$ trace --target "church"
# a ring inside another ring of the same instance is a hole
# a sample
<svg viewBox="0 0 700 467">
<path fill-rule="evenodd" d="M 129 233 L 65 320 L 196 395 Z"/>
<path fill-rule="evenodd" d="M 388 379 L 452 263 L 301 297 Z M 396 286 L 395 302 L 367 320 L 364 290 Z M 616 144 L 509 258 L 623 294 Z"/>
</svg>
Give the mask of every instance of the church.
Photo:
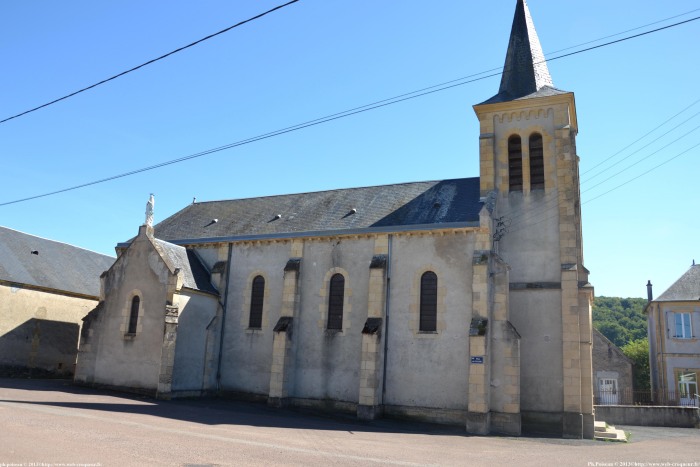
<svg viewBox="0 0 700 467">
<path fill-rule="evenodd" d="M 80 384 L 121 389 L 166 398 L 217 395 L 263 401 L 273 406 L 309 407 L 352 413 L 364 421 L 384 416 L 462 425 L 469 434 L 543 433 L 570 438 L 593 438 L 592 342 L 591 309 L 593 293 L 583 261 L 578 160 L 575 141 L 578 130 L 574 94 L 554 87 L 526 2 L 517 1 L 499 92 L 473 107 L 480 124 L 478 139 L 481 176 L 244 199 L 195 202 L 153 226 L 153 198 L 147 205 L 147 218 L 134 239 L 117 245 L 118 259 L 101 277 L 100 303 L 83 319 L 75 381 Z"/>
</svg>

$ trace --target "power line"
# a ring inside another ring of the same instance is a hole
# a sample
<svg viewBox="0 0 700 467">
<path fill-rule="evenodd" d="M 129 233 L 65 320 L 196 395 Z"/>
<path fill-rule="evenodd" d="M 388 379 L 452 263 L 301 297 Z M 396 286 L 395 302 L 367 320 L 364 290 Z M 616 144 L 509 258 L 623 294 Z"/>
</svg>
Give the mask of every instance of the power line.
<svg viewBox="0 0 700 467">
<path fill-rule="evenodd" d="M 677 117 L 695 105 L 700 103 L 700 98 L 674 115 L 639 138 L 602 161 L 581 174 L 584 175 L 611 160 L 624 151 L 645 138 Z M 696 113 L 693 117 L 683 122 L 668 132 L 660 136 L 662 137 L 674 130 L 699 114 Z M 600 174 L 600 172 L 588 178 L 587 180 L 594 178 Z M 622 161 L 620 161 L 607 168 L 612 167 Z M 630 156 L 627 156 L 621 160 L 624 160 Z M 660 137 L 655 140 L 651 142 L 657 141 Z M 605 171 L 605 168 L 601 173 Z"/>
<path fill-rule="evenodd" d="M 599 186 L 614 177 L 630 169 L 640 163 L 672 145 L 696 131 L 700 128 L 700 126 L 696 126 L 696 127 L 662 147 L 646 156 L 640 159 L 616 173 L 596 184 L 588 187 L 581 193 L 587 192 Z M 651 144 L 657 141 L 660 137 L 648 144 Z M 637 151 L 631 154 L 635 154 Z"/>
<path fill-rule="evenodd" d="M 549 212 L 559 208 L 560 205 L 558 197 L 551 195 L 543 204 L 529 212 L 524 212 L 510 218 L 511 224 L 508 232 L 515 232 L 530 226 L 535 225 L 553 218 L 558 214 L 554 214 L 545 218 L 537 220 L 533 223 L 530 222 L 541 216 L 545 215 Z M 581 203 L 582 205 L 587 203 L 618 189 L 683 155 L 700 145 L 700 143 L 698 143 L 656 166 L 600 194 Z M 662 150 L 677 142 L 682 138 L 700 129 L 700 127 L 697 127 L 663 147 L 653 152 L 642 159 L 629 166 L 590 188 L 581 192 L 582 194 L 618 176 L 644 160 L 658 153 Z"/>
<path fill-rule="evenodd" d="M 521 231 L 527 227 L 531 227 L 554 218 L 559 214 L 556 213 L 544 218 L 539 219 L 531 223 L 527 222 L 534 220 L 536 217 L 547 214 L 547 212 L 559 207 L 559 203 L 558 198 L 551 198 L 556 202 L 555 206 L 548 208 L 530 216 L 516 223 L 511 223 L 505 232 L 510 233 Z M 666 164 L 667 164 L 681 156 L 700 146 L 699 142 L 663 162 L 636 176 L 620 184 L 615 186 L 607 191 L 580 203 L 583 205 L 593 201 L 610 193 L 648 174 Z"/>
<path fill-rule="evenodd" d="M 196 41 L 134 67 L 91 85 L 44 104 L 4 119 L 0 120 L 0 124 L 49 106 L 101 85 L 168 57 L 233 29 L 260 18 L 273 12 L 299 1 L 300 0 L 292 0 L 284 4 L 278 6 L 228 27 L 215 33 L 209 35 Z"/>
<path fill-rule="evenodd" d="M 391 105 L 482 80 L 499 75 L 502 72 L 492 73 L 480 76 L 484 72 L 469 76 L 479 76 L 475 78 L 466 80 L 454 80 L 444 83 L 379 101 L 298 124 L 225 145 L 135 170 L 74 186 L 12 201 L 0 203 L 0 206 L 9 205 L 62 193 L 94 185 L 163 167 L 240 146 L 310 127 Z M 700 19 L 699 16 L 690 19 L 595 46 L 568 53 L 538 62 L 536 64 L 549 62 L 597 49 L 602 47 L 619 43 L 681 25 Z"/>
<path fill-rule="evenodd" d="M 12 116 L 4 119 L 0 120 L 0 124 L 54 104 L 91 89 L 165 58 L 223 33 L 275 11 L 298 1 L 299 0 L 293 0 L 278 6 L 265 12 L 217 32 L 185 46 L 135 67 L 94 84 L 44 104 Z M 550 55 L 574 48 L 593 43 L 609 38 L 618 36 L 625 33 L 637 30 L 683 16 L 700 10 L 700 8 L 692 10 L 624 31 L 568 47 L 546 54 Z M 485 71 L 449 81 L 444 83 L 419 90 L 413 92 L 418 92 L 484 74 L 500 70 L 500 66 Z"/>
<path fill-rule="evenodd" d="M 550 194 L 545 197 L 542 204 L 529 212 L 522 212 L 509 218 L 510 223 L 509 230 L 510 232 L 513 224 L 523 226 L 515 231 L 520 230 L 525 227 L 528 222 L 553 210 L 559 208 L 559 201 L 557 197 Z M 688 136 L 700 128 L 696 127 L 675 139 L 669 143 L 628 166 L 611 176 L 601 182 L 586 189 L 581 192 L 582 194 L 612 179 L 629 170 L 633 167 Z M 597 176 L 602 174 L 616 165 L 647 148 L 662 138 L 694 118 L 700 113 L 696 113 L 659 137 L 647 143 L 643 146 L 618 162 L 580 183 L 581 187 Z M 603 162 L 607 161 L 644 138 L 677 117 L 700 101 L 699 99 L 689 106 L 688 106 L 647 133 L 608 158 Z M 543 222 L 554 217 L 553 215 L 534 223 Z M 629 183 L 628 181 L 619 186 Z M 603 163 L 595 165 L 597 167 Z"/>
<path fill-rule="evenodd" d="M 586 204 L 607 194 L 653 171 L 679 157 L 700 146 L 700 142 L 689 148 L 674 156 L 652 168 L 625 182 L 593 198 L 589 199 L 581 204 Z"/>
</svg>

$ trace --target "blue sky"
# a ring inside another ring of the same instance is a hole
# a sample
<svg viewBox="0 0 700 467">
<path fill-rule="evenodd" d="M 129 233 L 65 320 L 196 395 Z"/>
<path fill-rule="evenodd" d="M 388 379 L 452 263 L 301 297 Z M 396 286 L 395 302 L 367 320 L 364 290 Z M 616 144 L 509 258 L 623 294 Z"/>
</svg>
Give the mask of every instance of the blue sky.
<svg viewBox="0 0 700 467">
<path fill-rule="evenodd" d="M 305 0 L 80 95 L 0 125 L 0 204 L 97 180 L 227 144 L 365 104 L 502 66 L 516 0 L 469 2 L 461 0 L 422 1 Z M 646 296 L 645 282 L 651 278 L 657 296 L 689 268 L 693 259 L 700 261 L 699 148 L 682 153 L 700 142 L 698 103 L 648 137 L 619 154 L 615 154 L 699 99 L 697 46 L 700 35 L 700 20 L 646 36 L 549 63 L 555 87 L 575 92 L 579 122 L 578 151 L 581 161 L 585 263 L 598 296 Z M 150 192 L 156 195 L 156 223 L 193 202 L 314 191 L 338 188 L 478 176 L 478 123 L 471 107 L 497 93 L 500 78 L 494 77 L 163 168 L 61 194 L 0 207 L 0 225 L 112 255 L 116 244 L 137 234 Z M 12 0 L 0 5 L 0 119 L 48 102 L 199 39 L 284 2 L 260 1 L 48 2 Z M 700 4 L 695 0 L 658 2 L 631 0 L 572 2 L 530 0 L 529 5 L 545 54 L 696 10 L 627 35 L 699 16 Z M 604 193 L 637 176 L 633 181 L 609 193 Z M 651 140 L 678 126 L 655 143 Z"/>
</svg>

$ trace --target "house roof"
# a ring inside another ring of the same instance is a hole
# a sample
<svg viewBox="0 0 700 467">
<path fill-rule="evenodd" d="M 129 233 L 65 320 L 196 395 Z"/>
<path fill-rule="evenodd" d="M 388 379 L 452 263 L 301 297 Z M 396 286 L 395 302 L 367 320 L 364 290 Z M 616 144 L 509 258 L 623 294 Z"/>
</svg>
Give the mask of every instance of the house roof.
<svg viewBox="0 0 700 467">
<path fill-rule="evenodd" d="M 525 0 L 518 0 L 512 25 L 499 91 L 499 93 L 481 104 L 486 104 L 510 101 L 525 98 L 544 97 L 536 94 L 544 88 L 548 89 L 545 93 L 565 93 L 554 87 L 534 24 Z"/>
<path fill-rule="evenodd" d="M 0 280 L 4 281 L 84 295 L 98 297 L 100 289 L 100 275 L 114 263 L 115 258 L 63 243 L 38 237 L 0 226 Z"/>
<path fill-rule="evenodd" d="M 317 234 L 322 235 L 371 229 L 390 230 L 425 227 L 434 228 L 453 226 L 477 226 L 479 219 L 479 212 L 483 205 L 479 197 L 479 178 L 457 179 L 331 190 L 327 191 L 232 200 L 193 203 L 158 224 L 154 228 L 154 236 L 165 241 L 182 243 L 229 238 L 234 239 Z"/>
<path fill-rule="evenodd" d="M 700 300 L 700 265 L 694 265 L 662 294 L 653 301 L 683 301 Z"/>
<path fill-rule="evenodd" d="M 197 256 L 195 252 L 191 250 L 187 250 L 183 247 L 158 239 L 153 239 L 154 245 L 168 265 L 174 268 L 180 269 L 183 274 L 183 286 L 195 290 L 216 294 L 219 294 L 213 286 L 210 281 L 210 274 Z"/>
</svg>

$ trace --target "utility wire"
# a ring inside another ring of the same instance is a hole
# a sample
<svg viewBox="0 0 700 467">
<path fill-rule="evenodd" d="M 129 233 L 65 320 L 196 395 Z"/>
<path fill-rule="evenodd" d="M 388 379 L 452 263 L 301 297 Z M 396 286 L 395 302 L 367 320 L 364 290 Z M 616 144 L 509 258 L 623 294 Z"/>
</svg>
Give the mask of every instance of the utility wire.
<svg viewBox="0 0 700 467">
<path fill-rule="evenodd" d="M 177 49 L 169 53 L 126 71 L 94 84 L 47 103 L 4 119 L 0 120 L 0 124 L 27 114 L 56 103 L 93 88 L 127 74 L 138 69 L 160 60 L 232 29 L 296 2 L 297 0 L 293 0 L 253 17 L 218 32 L 205 37 L 197 41 L 183 47 Z M 593 43 L 609 38 L 618 36 L 625 33 L 637 30 L 683 16 L 700 10 L 700 8 L 693 10 L 640 26 L 631 29 L 565 48 L 546 54 L 550 55 L 574 48 Z M 478 73 L 470 75 L 416 91 L 413 92 L 418 92 L 476 76 L 495 71 L 500 70 L 500 66 Z"/>
<path fill-rule="evenodd" d="M 666 164 L 684 155 L 690 151 L 700 146 L 699 142 L 663 162 L 636 176 L 612 188 L 607 191 L 580 203 L 583 205 L 593 201 L 610 193 L 644 176 Z M 546 214 L 547 210 L 546 210 L 534 215 L 529 218 L 511 225 L 506 230 L 507 233 L 513 233 L 521 231 L 527 227 L 531 227 L 554 218 L 559 214 L 556 213 L 549 216 L 530 223 L 526 222 L 532 220 L 539 215 Z M 557 202 L 556 209 L 559 206 L 558 199 L 554 198 Z"/>
<path fill-rule="evenodd" d="M 698 99 L 662 123 L 639 138 L 633 142 L 621 149 L 617 152 L 585 171 L 580 175 L 585 175 L 593 170 L 611 160 L 624 151 L 645 138 L 677 117 L 695 105 L 700 103 L 700 99 Z M 595 178 L 598 174 L 592 176 L 587 179 Z M 681 125 L 687 121 L 689 120 L 685 120 Z M 692 118 L 698 114 L 695 114 Z M 661 136 L 665 136 L 667 133 L 665 134 Z M 608 169 L 604 169 L 604 171 Z"/>
<path fill-rule="evenodd" d="M 592 176 L 581 182 L 581 186 L 589 182 L 598 176 L 605 173 L 614 167 L 638 153 L 650 145 L 658 141 L 662 138 L 680 127 L 700 114 L 699 112 L 650 142 L 647 145 L 640 148 L 610 166 L 606 169 Z M 623 169 L 620 173 L 629 169 L 639 163 L 647 159 L 661 150 L 687 136 L 700 127 L 696 127 L 696 128 L 685 134 L 677 138 L 667 145 L 632 164 Z M 605 182 L 609 178 L 589 187 L 584 191 L 589 191 L 594 188 Z"/>
<path fill-rule="evenodd" d="M 501 72 L 488 74 L 464 81 L 455 80 L 398 96 L 323 117 L 246 139 L 179 158 L 86 183 L 46 193 L 2 203 L 0 206 L 9 205 L 66 192 L 102 183 L 200 157 L 225 150 L 314 126 L 379 108 L 431 94 L 500 75 Z M 674 27 L 700 19 L 699 16 L 690 19 L 602 44 L 557 56 L 550 59 L 546 59 L 536 63 L 537 64 L 549 62 L 626 41 Z M 470 76 L 477 76 L 483 73 L 478 73 Z"/>
<path fill-rule="evenodd" d="M 284 4 L 278 6 L 219 31 L 209 35 L 196 41 L 153 59 L 127 70 L 79 90 L 49 102 L 4 119 L 0 120 L 0 124 L 49 106 L 101 85 L 132 72 L 161 60 L 224 33 L 276 11 L 300 0 L 292 0 Z"/>
<path fill-rule="evenodd" d="M 547 195 L 541 205 L 529 212 L 522 212 L 509 218 L 511 225 L 525 225 L 531 220 L 545 214 L 550 211 L 559 207 L 559 201 L 557 196 Z M 600 182 L 582 191 L 582 194 L 612 179 L 629 170 L 633 167 L 693 133 L 700 128 L 699 126 L 676 138 L 668 144 L 626 167 L 615 174 Z M 700 114 L 697 113 L 657 138 L 651 141 L 613 165 L 586 180 L 580 182 L 581 188 L 597 176 L 601 174 L 635 154 L 651 146 L 651 145 Z M 700 98 L 696 102 L 685 108 L 663 123 L 625 147 L 606 160 L 610 159 L 623 151 L 669 122 L 700 101 Z M 553 218 L 551 216 L 541 221 Z"/>
<path fill-rule="evenodd" d="M 670 162 L 696 148 L 700 145 L 700 143 L 698 143 L 693 146 L 670 158 L 654 167 L 623 183 L 593 198 L 590 198 L 581 204 L 586 204 L 607 194 L 649 173 Z"/>
<path fill-rule="evenodd" d="M 640 26 L 623 31 L 596 39 L 558 50 L 550 53 L 552 54 L 561 52 L 575 48 L 585 45 L 591 44 L 603 40 L 610 38 L 619 36 L 623 34 L 641 29 L 673 19 L 681 17 L 700 10 L 700 8 L 699 8 L 659 20 Z"/>
</svg>

